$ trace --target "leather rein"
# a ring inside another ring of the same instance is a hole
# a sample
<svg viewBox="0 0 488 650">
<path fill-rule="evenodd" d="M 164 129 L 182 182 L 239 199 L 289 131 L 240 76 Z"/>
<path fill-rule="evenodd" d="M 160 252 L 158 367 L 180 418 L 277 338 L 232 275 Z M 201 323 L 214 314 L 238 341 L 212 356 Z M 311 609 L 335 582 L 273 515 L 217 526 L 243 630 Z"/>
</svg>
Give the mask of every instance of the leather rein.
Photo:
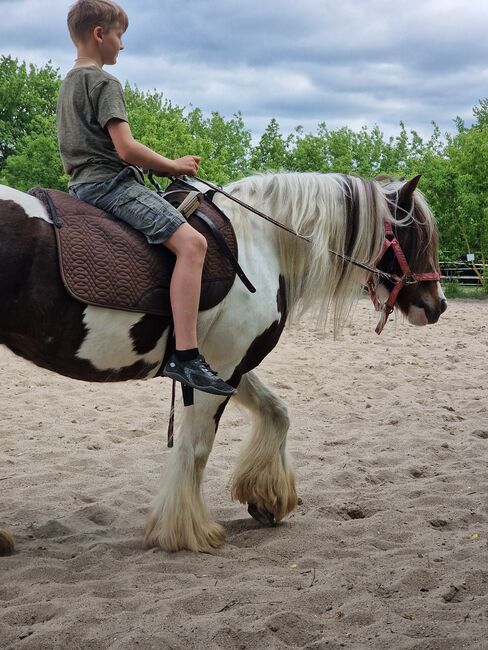
<svg viewBox="0 0 488 650">
<path fill-rule="evenodd" d="M 218 192 L 234 202 L 264 219 L 276 226 L 309 243 L 311 242 L 311 237 L 302 235 L 262 212 L 228 193 L 220 187 L 196 176 L 194 178 L 198 181 L 205 184 L 215 192 Z"/>
<path fill-rule="evenodd" d="M 328 248 L 328 252 L 352 264 L 370 272 L 366 281 L 368 292 L 376 311 L 382 312 L 375 330 L 377 334 L 381 333 L 394 307 L 401 289 L 406 285 L 411 285 L 423 281 L 440 281 L 440 273 L 435 271 L 431 272 L 417 273 L 412 272 L 400 244 L 395 235 L 390 221 L 384 220 L 385 233 L 382 249 L 374 265 L 368 265 L 343 254 Z M 195 176 L 194 179 L 210 188 L 213 193 L 217 192 L 276 226 L 311 244 L 312 238 L 302 235 L 262 212 L 230 194 L 217 185 Z M 378 266 L 390 247 L 392 248 L 401 270 L 402 276 L 380 270 Z M 378 299 L 376 293 L 380 278 L 386 279 L 394 285 L 386 301 L 382 304 Z"/>
</svg>

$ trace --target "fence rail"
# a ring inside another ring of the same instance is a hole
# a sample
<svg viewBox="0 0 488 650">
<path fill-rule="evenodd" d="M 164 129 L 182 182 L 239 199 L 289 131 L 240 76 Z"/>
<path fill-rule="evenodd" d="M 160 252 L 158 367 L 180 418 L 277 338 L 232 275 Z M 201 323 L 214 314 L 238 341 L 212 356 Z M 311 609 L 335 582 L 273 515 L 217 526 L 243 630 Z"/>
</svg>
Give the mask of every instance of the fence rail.
<svg viewBox="0 0 488 650">
<path fill-rule="evenodd" d="M 481 285 L 480 281 L 473 268 L 473 265 L 468 262 L 440 262 L 441 274 L 441 279 L 445 282 L 454 281 L 458 282 L 461 286 L 479 286 Z M 476 269 L 483 275 L 483 264 L 475 264 Z"/>
</svg>

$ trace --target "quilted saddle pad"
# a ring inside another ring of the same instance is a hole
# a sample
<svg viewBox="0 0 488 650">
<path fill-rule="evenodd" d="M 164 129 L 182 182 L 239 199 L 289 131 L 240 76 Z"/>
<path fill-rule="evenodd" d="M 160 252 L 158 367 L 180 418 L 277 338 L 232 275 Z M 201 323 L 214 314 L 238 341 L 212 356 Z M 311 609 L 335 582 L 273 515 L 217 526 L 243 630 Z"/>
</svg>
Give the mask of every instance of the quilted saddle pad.
<svg viewBox="0 0 488 650">
<path fill-rule="evenodd" d="M 29 193 L 37 197 L 49 208 L 49 196 L 63 225 L 54 228 L 57 240 L 60 271 L 66 289 L 72 297 L 83 303 L 103 307 L 159 315 L 168 317 L 171 313 L 169 286 L 176 257 L 162 245 L 150 246 L 143 235 L 120 220 L 61 191 L 33 188 Z M 209 219 L 221 234 L 233 255 L 237 259 L 237 244 L 234 231 L 228 218 L 205 196 L 197 212 L 189 217 L 188 222 L 207 238 L 208 246 L 202 277 L 202 287 L 199 310 L 206 310 L 215 306 L 223 299 L 233 285 L 236 273 L 235 266 L 228 255 L 224 255 L 210 227 L 202 219 Z M 176 181 L 167 189 L 171 191 L 171 203 L 179 205 L 188 192 L 183 183 Z"/>
</svg>

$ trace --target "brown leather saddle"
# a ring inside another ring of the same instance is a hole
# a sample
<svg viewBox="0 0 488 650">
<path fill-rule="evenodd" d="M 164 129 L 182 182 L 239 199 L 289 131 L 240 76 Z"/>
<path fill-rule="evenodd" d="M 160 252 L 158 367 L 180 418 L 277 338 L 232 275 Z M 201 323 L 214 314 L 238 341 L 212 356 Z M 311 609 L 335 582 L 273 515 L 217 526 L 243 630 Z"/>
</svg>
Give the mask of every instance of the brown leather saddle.
<svg viewBox="0 0 488 650">
<path fill-rule="evenodd" d="M 169 287 L 176 256 L 163 246 L 150 246 L 142 234 L 116 218 L 61 191 L 33 188 L 28 192 L 41 200 L 51 214 L 55 228 L 61 276 L 68 293 L 78 301 L 94 306 L 166 316 L 171 316 Z M 202 276 L 202 286 L 199 310 L 206 310 L 215 306 L 226 296 L 238 275 L 250 292 L 256 291 L 239 266 L 237 241 L 233 227 L 227 216 L 204 194 L 198 208 L 188 219 L 188 223 L 206 237 L 208 245 Z M 177 208 L 194 187 L 176 179 L 162 195 Z"/>
</svg>

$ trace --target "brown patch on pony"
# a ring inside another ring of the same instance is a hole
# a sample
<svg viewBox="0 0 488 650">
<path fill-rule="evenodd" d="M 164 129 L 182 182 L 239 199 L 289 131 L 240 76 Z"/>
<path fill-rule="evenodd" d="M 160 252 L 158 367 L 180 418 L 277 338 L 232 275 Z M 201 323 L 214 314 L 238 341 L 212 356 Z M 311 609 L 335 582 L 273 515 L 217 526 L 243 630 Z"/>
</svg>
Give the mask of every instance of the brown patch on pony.
<svg viewBox="0 0 488 650">
<path fill-rule="evenodd" d="M 435 224 L 431 224 L 431 216 L 424 211 L 420 203 L 416 198 L 415 193 L 420 177 L 418 176 L 406 182 L 400 187 L 389 190 L 388 186 L 402 181 L 386 176 L 381 176 L 376 179 L 384 181 L 383 188 L 390 201 L 389 205 L 391 214 L 394 219 L 402 218 L 411 212 L 412 218 L 410 222 L 404 226 L 393 227 L 394 232 L 404 252 L 412 272 L 421 272 L 439 271 L 438 258 L 438 235 Z M 396 213 L 400 211 L 400 216 Z"/>
<path fill-rule="evenodd" d="M 231 385 L 237 388 L 242 375 L 257 367 L 278 343 L 285 325 L 288 314 L 286 296 L 286 287 L 284 277 L 279 275 L 279 286 L 276 297 L 278 310 L 280 314 L 280 320 L 275 321 L 260 335 L 254 339 L 243 358 L 234 371 L 233 375 L 227 382 Z"/>
<path fill-rule="evenodd" d="M 280 274 L 279 281 L 279 286 L 276 297 L 278 311 L 281 316 L 280 320 L 275 322 L 266 330 L 252 342 L 245 355 L 235 370 L 231 378 L 226 382 L 237 388 L 243 374 L 258 366 L 271 350 L 275 347 L 278 342 L 286 322 L 287 315 L 286 288 L 284 278 Z M 230 398 L 230 396 L 220 405 L 214 415 L 215 427 L 215 433 L 217 432 L 220 420 Z"/>
<path fill-rule="evenodd" d="M 346 211 L 347 217 L 344 252 L 349 256 L 352 254 L 355 241 L 357 236 L 359 219 L 359 202 L 357 194 L 354 190 L 355 187 L 349 176 L 343 174 L 342 177 L 344 184 L 347 188 L 347 192 L 344 192 L 344 197 L 346 205 Z"/>
<path fill-rule="evenodd" d="M 346 255 L 351 256 L 357 239 L 359 228 L 360 202 L 356 185 L 353 181 L 353 178 L 362 184 L 364 190 L 367 197 L 367 202 L 372 205 L 372 209 L 374 213 L 378 213 L 376 183 L 373 181 L 366 180 L 358 177 L 353 177 L 343 174 L 342 177 L 344 185 L 347 190 L 343 194 L 346 206 L 347 221 L 344 242 L 344 251 Z"/>
<path fill-rule="evenodd" d="M 393 227 L 396 236 L 403 250 L 412 272 L 420 273 L 432 271 L 439 271 L 438 258 L 438 236 L 436 227 L 431 228 L 429 224 L 430 218 L 422 209 L 418 201 L 413 196 L 408 210 L 412 210 L 413 219 L 405 226 Z"/>
<path fill-rule="evenodd" d="M 0 276 L 3 280 L 0 284 L 0 344 L 4 344 L 16 354 L 44 368 L 72 378 L 87 381 L 121 381 L 138 378 L 144 378 L 159 364 L 149 364 L 138 361 L 129 367 L 104 371 L 97 370 L 89 361 L 77 358 L 76 354 L 87 335 L 87 331 L 83 321 L 83 315 L 86 305 L 71 298 L 65 289 L 60 276 L 53 226 L 42 219 L 28 217 L 23 208 L 14 201 L 0 200 Z M 153 341 L 164 325 L 158 317 L 146 321 L 139 328 L 135 327 L 134 336 L 139 349 L 147 348 L 146 340 Z M 149 332 L 151 323 L 156 332 Z"/>
<path fill-rule="evenodd" d="M 153 350 L 166 329 L 170 326 L 172 320 L 168 317 L 164 318 L 163 317 L 146 314 L 131 328 L 130 335 L 133 342 L 134 351 L 139 355 L 143 355 Z"/>
</svg>

